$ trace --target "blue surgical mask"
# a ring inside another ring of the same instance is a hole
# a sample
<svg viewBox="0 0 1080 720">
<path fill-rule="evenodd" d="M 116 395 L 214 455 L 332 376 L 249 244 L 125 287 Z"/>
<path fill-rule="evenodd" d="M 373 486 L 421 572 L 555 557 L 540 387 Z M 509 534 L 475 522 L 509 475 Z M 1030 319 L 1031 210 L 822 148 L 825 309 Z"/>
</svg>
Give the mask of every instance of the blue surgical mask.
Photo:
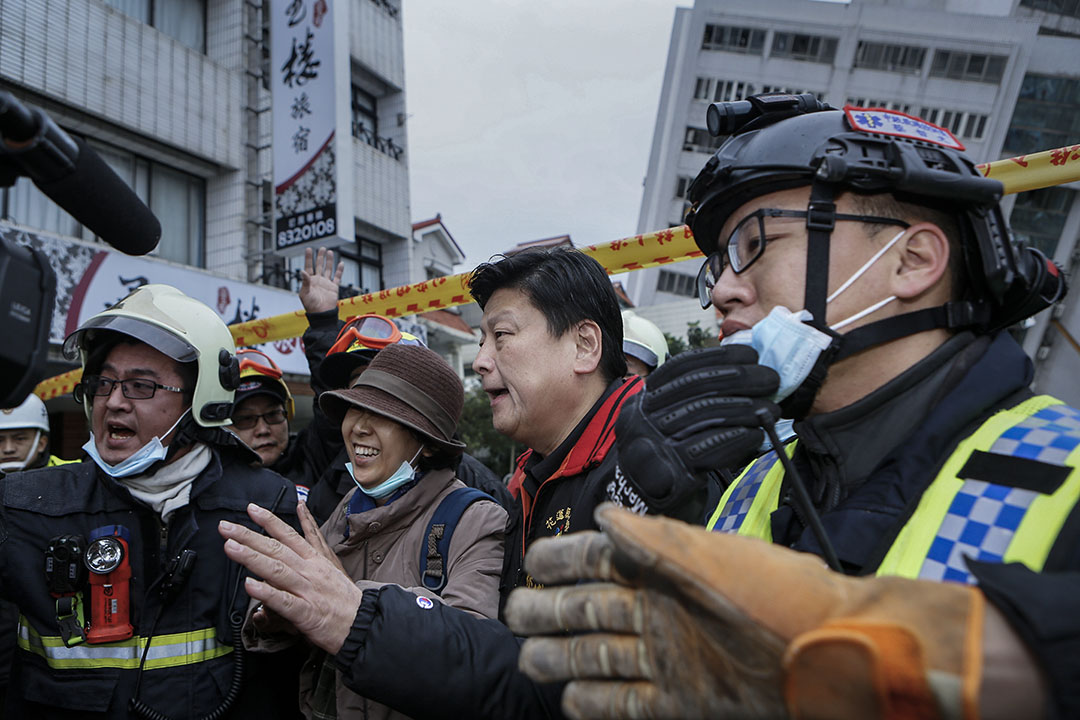
<svg viewBox="0 0 1080 720">
<path fill-rule="evenodd" d="M 412 480 L 415 474 L 412 464 L 419 455 L 423 448 L 421 446 L 410 461 L 403 461 L 394 473 L 384 481 L 372 488 L 366 488 L 357 481 L 353 472 L 352 462 L 346 462 L 346 468 L 360 491 L 375 499 L 381 499 L 390 495 L 398 489 Z"/>
<path fill-rule="evenodd" d="M 775 426 L 775 431 L 782 446 L 789 440 L 797 435 L 793 428 L 793 420 L 789 419 L 781 419 L 776 421 Z M 767 436 L 759 447 L 758 452 L 763 453 L 773 449 L 772 441 Z"/>
<path fill-rule="evenodd" d="M 161 436 L 156 436 L 126 459 L 115 465 L 110 465 L 102 459 L 97 449 L 94 435 L 91 431 L 89 440 L 81 447 L 102 471 L 114 478 L 123 478 L 140 474 L 157 462 L 164 460 L 167 454 L 167 448 L 161 443 Z M 189 411 L 185 411 L 163 436 L 167 436 L 173 431 Z"/>
<path fill-rule="evenodd" d="M 759 363 L 775 370 L 780 375 L 780 387 L 771 400 L 778 403 L 787 398 L 806 380 L 822 352 L 829 347 L 833 337 L 805 323 L 813 317 L 806 309 L 794 313 L 782 306 L 776 306 L 767 316 L 752 327 L 722 338 L 721 344 L 735 343 L 749 345 L 759 353 Z M 902 237 L 905 231 L 900 231 L 844 283 L 826 299 L 826 306 L 847 289 Z M 891 296 L 831 326 L 832 331 L 838 330 L 881 308 L 897 297 Z"/>
</svg>

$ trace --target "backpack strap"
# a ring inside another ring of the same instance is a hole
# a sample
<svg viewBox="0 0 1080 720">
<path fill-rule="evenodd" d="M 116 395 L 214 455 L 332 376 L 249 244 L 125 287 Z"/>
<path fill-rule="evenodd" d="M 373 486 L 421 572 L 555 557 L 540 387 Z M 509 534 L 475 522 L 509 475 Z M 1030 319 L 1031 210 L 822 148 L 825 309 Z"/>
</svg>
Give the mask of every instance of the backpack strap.
<svg viewBox="0 0 1080 720">
<path fill-rule="evenodd" d="M 420 575 L 423 586 L 434 593 L 441 593 L 448 581 L 447 568 L 447 556 L 452 535 L 465 510 L 474 502 L 482 500 L 495 501 L 491 496 L 475 488 L 463 487 L 453 491 L 442 500 L 432 516 L 425 533 L 426 541 L 420 552 Z"/>
</svg>

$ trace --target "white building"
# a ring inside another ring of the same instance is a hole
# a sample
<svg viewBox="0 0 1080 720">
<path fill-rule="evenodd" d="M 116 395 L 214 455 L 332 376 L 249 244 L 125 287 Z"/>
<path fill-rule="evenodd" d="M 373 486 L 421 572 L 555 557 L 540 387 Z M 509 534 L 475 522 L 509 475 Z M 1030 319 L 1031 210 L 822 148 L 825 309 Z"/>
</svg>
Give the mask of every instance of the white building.
<svg viewBox="0 0 1080 720">
<path fill-rule="evenodd" d="M 949 128 L 966 146 L 970 158 L 990 160 L 1080 143 L 1080 3 L 1050 0 L 853 0 L 849 4 L 796 0 L 697 0 L 692 8 L 677 8 L 637 231 L 647 232 L 683 223 L 686 188 L 720 142 L 705 130 L 705 111 L 710 102 L 742 99 L 746 95 L 774 90 L 812 92 L 837 107 L 847 104 L 895 108 Z M 1080 223 L 1080 202 L 1075 201 L 1080 182 L 1005 198 L 1013 231 L 1039 246 L 1068 270 L 1075 266 Z M 1042 314 L 1024 336 L 1025 349 L 1038 360 L 1037 382 L 1071 403 L 1080 403 L 1080 348 L 1070 340 L 1080 337 L 1080 292 L 1073 292 L 1063 307 Z M 697 264 L 688 262 L 628 274 L 628 293 L 640 310 L 674 335 L 686 333 L 680 318 L 697 321 L 704 315 L 692 296 Z M 663 306 L 663 311 L 650 315 L 650 306 Z"/>
<path fill-rule="evenodd" d="M 217 286 L 218 309 L 226 320 L 260 317 L 300 308 L 295 293 L 296 262 L 275 251 L 272 223 L 271 113 L 270 12 L 319 12 L 320 0 L 0 0 L 0 86 L 23 102 L 41 107 L 68 133 L 83 138 L 134 188 L 162 222 L 162 240 L 150 259 L 125 258 L 133 277 L 112 278 L 117 298 L 146 278 L 183 285 L 191 279 Z M 345 283 L 365 292 L 407 284 L 449 272 L 464 259 L 449 233 L 414 232 L 410 210 L 401 0 L 334 0 L 347 19 L 347 48 L 340 42 L 335 53 L 348 52 L 350 99 L 348 131 L 353 158 L 351 203 L 355 221 L 338 249 L 346 262 Z M 108 248 L 50 201 L 25 177 L 9 189 L 0 189 L 0 233 L 46 249 L 59 276 L 48 376 L 68 368 L 57 352 L 76 287 Z M 300 388 L 306 368 L 302 364 L 291 369 Z M 454 345 L 441 334 L 439 344 L 451 352 Z M 50 402 L 50 410 L 67 409 L 63 402 Z"/>
</svg>

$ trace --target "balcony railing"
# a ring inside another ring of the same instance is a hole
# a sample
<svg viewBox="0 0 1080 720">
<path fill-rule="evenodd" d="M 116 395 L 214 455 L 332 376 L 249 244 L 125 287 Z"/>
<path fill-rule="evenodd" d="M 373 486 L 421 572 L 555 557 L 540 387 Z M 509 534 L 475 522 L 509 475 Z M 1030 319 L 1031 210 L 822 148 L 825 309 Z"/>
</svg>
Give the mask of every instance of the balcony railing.
<svg viewBox="0 0 1080 720">
<path fill-rule="evenodd" d="M 379 151 L 391 157 L 395 160 L 400 161 L 404 152 L 404 148 L 396 144 L 392 139 L 379 136 L 370 128 L 363 123 L 358 121 L 353 121 L 351 130 L 353 137 L 358 139 Z"/>
</svg>

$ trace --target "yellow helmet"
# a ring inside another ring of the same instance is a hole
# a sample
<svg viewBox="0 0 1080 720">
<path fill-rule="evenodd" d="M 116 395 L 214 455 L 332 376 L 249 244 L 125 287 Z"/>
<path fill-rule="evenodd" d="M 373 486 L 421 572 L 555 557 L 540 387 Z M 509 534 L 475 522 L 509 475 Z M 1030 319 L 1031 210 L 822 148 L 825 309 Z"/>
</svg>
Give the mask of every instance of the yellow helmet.
<svg viewBox="0 0 1080 720">
<path fill-rule="evenodd" d="M 84 370 L 90 354 L 102 337 L 114 332 L 129 336 L 146 344 L 180 363 L 197 362 L 197 373 L 192 402 L 192 416 L 200 426 L 215 427 L 227 424 L 231 416 L 235 390 L 239 382 L 239 371 L 233 338 L 225 323 L 215 311 L 171 286 L 159 284 L 147 284 L 136 289 L 125 298 L 108 309 L 91 317 L 65 339 L 63 351 L 65 357 L 72 360 L 78 356 Z M 92 397 L 82 397 L 85 413 L 90 417 Z"/>
</svg>

